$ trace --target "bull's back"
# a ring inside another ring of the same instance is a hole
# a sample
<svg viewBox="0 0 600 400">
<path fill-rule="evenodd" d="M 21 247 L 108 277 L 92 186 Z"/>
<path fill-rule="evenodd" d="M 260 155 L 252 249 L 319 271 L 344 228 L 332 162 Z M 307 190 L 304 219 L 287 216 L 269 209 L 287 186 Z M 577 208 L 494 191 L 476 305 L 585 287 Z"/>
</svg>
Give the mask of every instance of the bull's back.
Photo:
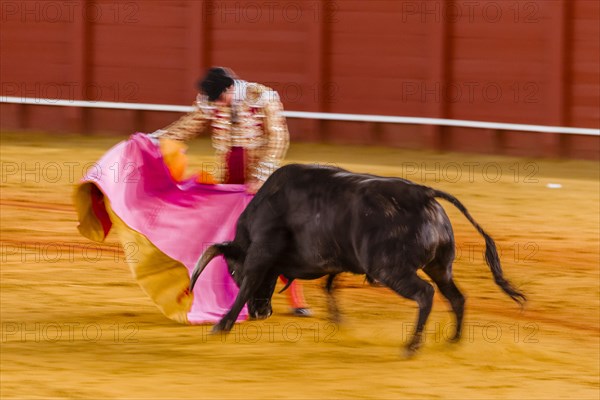
<svg viewBox="0 0 600 400">
<path fill-rule="evenodd" d="M 360 272 L 372 252 L 392 246 L 397 247 L 397 242 L 410 240 L 422 231 L 423 218 L 433 200 L 424 187 L 399 178 L 388 178 L 365 174 L 358 174 L 334 167 L 292 164 L 282 167 L 273 174 L 261 189 L 263 207 L 273 219 L 273 225 L 288 232 L 292 243 L 290 247 L 295 251 L 298 258 L 321 267 L 331 264 L 344 264 L 343 267 Z"/>
</svg>

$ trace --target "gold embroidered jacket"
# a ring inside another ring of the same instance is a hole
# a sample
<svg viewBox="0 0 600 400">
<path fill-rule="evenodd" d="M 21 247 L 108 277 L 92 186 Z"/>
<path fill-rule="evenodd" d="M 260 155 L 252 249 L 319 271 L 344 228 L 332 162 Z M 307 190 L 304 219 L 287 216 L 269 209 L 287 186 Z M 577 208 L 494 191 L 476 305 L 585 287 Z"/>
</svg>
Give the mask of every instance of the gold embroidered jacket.
<svg viewBox="0 0 600 400">
<path fill-rule="evenodd" d="M 217 178 L 221 183 L 227 179 L 226 156 L 231 147 L 244 147 L 246 156 L 246 180 L 254 179 L 262 183 L 281 163 L 289 146 L 289 134 L 285 119 L 281 113 L 283 108 L 277 92 L 263 85 L 235 80 L 232 106 L 222 106 L 210 101 L 204 96 L 199 96 L 194 104 L 194 110 L 163 129 L 155 132 L 150 136 L 188 141 L 210 128 L 213 147 L 215 148 L 219 165 Z"/>
</svg>

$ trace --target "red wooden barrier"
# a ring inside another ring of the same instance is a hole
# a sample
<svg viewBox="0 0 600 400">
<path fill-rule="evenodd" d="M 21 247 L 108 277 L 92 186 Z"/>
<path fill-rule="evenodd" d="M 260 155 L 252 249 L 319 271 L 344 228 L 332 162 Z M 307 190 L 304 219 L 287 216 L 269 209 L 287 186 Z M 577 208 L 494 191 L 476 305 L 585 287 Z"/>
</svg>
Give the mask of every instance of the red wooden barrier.
<svg viewBox="0 0 600 400">
<path fill-rule="evenodd" d="M 278 90 L 287 110 L 417 116 L 594 128 L 600 127 L 600 3 L 595 0 L 509 0 L 479 1 L 407 0 L 147 1 L 82 0 L 78 1 L 2 1 L 1 6 L 1 96 L 76 99 L 189 105 L 195 96 L 195 82 L 209 65 L 225 65 L 234 69 L 242 78 L 267 84 Z M 377 144 L 418 148 L 556 157 L 600 158 L 600 137 L 589 136 L 504 132 L 477 129 L 289 119 L 292 139 L 338 143 Z M 1 105 L 1 129 L 38 129 L 64 131 L 113 132 L 151 131 L 165 125 L 178 116 L 171 113 L 50 107 L 39 106 Z"/>
</svg>

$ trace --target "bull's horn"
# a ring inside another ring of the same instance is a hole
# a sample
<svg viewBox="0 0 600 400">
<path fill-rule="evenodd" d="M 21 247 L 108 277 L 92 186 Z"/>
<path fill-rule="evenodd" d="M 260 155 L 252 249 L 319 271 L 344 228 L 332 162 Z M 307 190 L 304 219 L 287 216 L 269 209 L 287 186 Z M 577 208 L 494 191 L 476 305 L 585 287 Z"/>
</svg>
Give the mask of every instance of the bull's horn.
<svg viewBox="0 0 600 400">
<path fill-rule="evenodd" d="M 197 262 L 193 271 L 190 281 L 189 291 L 192 292 L 196 282 L 203 270 L 214 257 L 221 254 L 221 251 L 217 245 L 212 245 L 208 247 Z"/>
</svg>

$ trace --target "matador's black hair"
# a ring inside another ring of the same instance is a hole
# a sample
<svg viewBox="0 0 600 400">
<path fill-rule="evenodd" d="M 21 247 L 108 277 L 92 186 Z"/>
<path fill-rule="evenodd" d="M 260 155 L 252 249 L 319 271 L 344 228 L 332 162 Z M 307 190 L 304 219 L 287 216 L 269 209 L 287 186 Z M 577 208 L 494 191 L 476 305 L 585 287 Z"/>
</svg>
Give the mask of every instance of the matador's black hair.
<svg viewBox="0 0 600 400">
<path fill-rule="evenodd" d="M 233 85 L 235 76 L 232 71 L 222 67 L 213 67 L 208 70 L 206 75 L 198 83 L 198 89 L 207 96 L 209 101 L 214 101 L 218 99 L 224 91 Z"/>
</svg>

